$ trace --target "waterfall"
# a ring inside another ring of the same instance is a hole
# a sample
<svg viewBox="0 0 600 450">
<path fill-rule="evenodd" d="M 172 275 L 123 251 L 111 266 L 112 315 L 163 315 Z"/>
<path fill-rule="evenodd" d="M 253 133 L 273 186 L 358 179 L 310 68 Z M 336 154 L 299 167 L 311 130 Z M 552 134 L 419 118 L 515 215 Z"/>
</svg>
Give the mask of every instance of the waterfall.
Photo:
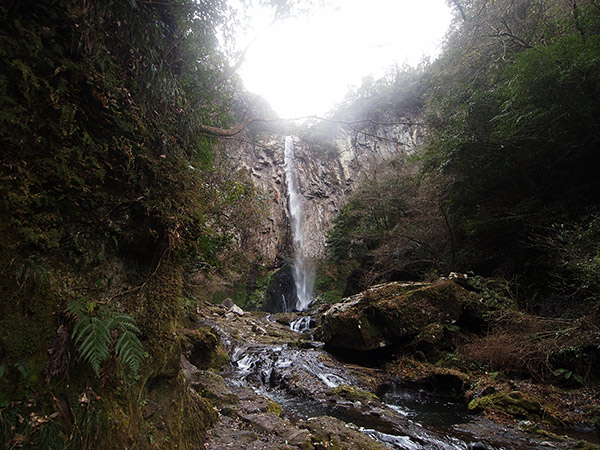
<svg viewBox="0 0 600 450">
<path fill-rule="evenodd" d="M 302 198 L 298 190 L 298 178 L 295 157 L 294 142 L 291 136 L 285 137 L 285 149 L 284 156 L 286 179 L 289 198 L 289 209 L 291 224 L 294 251 L 293 270 L 294 281 L 297 293 L 296 308 L 301 311 L 309 307 L 312 300 L 312 294 L 314 279 L 314 271 L 311 263 L 308 259 L 305 254 L 303 227 L 303 214 Z"/>
</svg>

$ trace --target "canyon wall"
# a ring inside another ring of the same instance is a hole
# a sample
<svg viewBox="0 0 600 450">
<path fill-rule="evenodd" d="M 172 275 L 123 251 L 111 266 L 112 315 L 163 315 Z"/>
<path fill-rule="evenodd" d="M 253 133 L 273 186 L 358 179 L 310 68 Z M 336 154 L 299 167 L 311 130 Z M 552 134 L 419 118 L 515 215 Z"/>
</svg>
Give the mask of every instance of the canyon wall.
<svg viewBox="0 0 600 450">
<path fill-rule="evenodd" d="M 422 140 L 422 129 L 411 120 L 405 123 L 387 124 L 372 124 L 361 129 L 339 124 L 334 135 L 329 137 L 327 146 L 318 145 L 302 137 L 303 132 L 293 133 L 299 182 L 299 189 L 304 201 L 304 234 L 306 241 L 306 253 L 310 258 L 319 259 L 324 255 L 327 232 L 331 228 L 333 219 L 356 186 L 364 179 L 373 175 L 377 165 L 387 158 L 408 155 L 415 151 Z M 266 217 L 261 228 L 256 231 L 256 240 L 266 261 L 276 267 L 291 256 L 291 236 L 284 162 L 284 134 L 262 134 L 235 144 L 233 156 L 239 158 L 241 164 L 247 168 L 256 187 L 262 191 Z"/>
</svg>

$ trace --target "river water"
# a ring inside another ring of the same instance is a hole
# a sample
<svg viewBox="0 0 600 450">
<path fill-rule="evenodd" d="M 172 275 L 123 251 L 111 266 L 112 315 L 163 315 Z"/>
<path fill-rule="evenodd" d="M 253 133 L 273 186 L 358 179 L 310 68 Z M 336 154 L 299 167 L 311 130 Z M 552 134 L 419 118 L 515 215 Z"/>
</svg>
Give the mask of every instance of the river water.
<svg viewBox="0 0 600 450">
<path fill-rule="evenodd" d="M 326 415 L 335 417 L 345 422 L 355 424 L 364 433 L 393 449 L 452 449 L 471 450 L 514 449 L 518 450 L 544 448 L 565 449 L 569 447 L 559 442 L 547 443 L 519 430 L 517 426 L 500 426 L 488 420 L 469 414 L 464 402 L 432 395 L 414 388 L 407 388 L 393 382 L 386 384 L 386 390 L 377 393 L 379 398 L 367 401 L 340 396 L 338 390 L 348 386 L 368 391 L 363 379 L 373 376 L 378 369 L 362 367 L 340 361 L 323 349 L 322 344 L 309 340 L 302 340 L 302 345 L 286 336 L 276 343 L 257 342 L 246 339 L 225 339 L 232 367 L 225 375 L 230 384 L 240 387 L 251 387 L 256 392 L 273 400 L 283 407 L 283 414 L 292 421 Z M 253 329 L 266 330 L 265 336 L 283 334 L 275 328 L 276 323 L 267 317 L 252 325 Z M 287 330 L 293 334 L 288 325 Z"/>
<path fill-rule="evenodd" d="M 549 442 L 520 431 L 517 426 L 503 426 L 470 414 L 465 403 L 455 399 L 436 396 L 414 388 L 410 389 L 392 381 L 385 384 L 386 388 L 374 398 L 344 398 L 343 389 L 358 389 L 359 393 L 369 391 L 363 380 L 374 375 L 373 369 L 358 367 L 338 360 L 323 349 L 322 344 L 308 340 L 299 345 L 296 337 L 284 337 L 274 320 L 266 316 L 261 323 L 253 322 L 246 324 L 253 332 L 246 332 L 242 339 L 239 335 L 240 329 L 221 330 L 232 364 L 225 376 L 230 386 L 251 387 L 254 391 L 275 401 L 283 407 L 283 414 L 292 421 L 327 415 L 358 426 L 361 431 L 392 449 L 407 450 L 427 449 L 492 450 L 512 449 L 519 450 L 544 448 L 563 449 L 571 448 L 567 443 L 556 441 Z M 293 273 L 297 296 L 296 307 L 298 311 L 308 310 L 312 301 L 314 272 L 304 250 L 303 209 L 301 190 L 299 186 L 293 137 L 285 137 L 285 167 L 291 227 L 294 246 Z M 315 324 L 310 316 L 301 316 L 287 325 L 288 331 L 307 335 Z M 257 329 L 265 336 L 282 336 L 277 342 L 249 338 Z M 237 318 L 242 322 L 248 319 Z"/>
</svg>

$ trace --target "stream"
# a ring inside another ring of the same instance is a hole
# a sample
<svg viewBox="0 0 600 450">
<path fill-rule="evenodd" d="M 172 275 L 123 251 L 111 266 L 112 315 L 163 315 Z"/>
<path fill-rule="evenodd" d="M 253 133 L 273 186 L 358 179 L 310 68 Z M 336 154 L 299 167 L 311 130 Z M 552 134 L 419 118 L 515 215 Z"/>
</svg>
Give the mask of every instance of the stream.
<svg viewBox="0 0 600 450">
<path fill-rule="evenodd" d="M 257 400 L 266 398 L 281 406 L 281 417 L 300 427 L 312 418 L 331 416 L 353 426 L 363 434 L 392 449 L 456 449 L 471 450 L 561 448 L 569 448 L 558 441 L 548 442 L 519 430 L 517 426 L 501 426 L 483 418 L 469 414 L 465 403 L 442 397 L 437 397 L 420 390 L 403 387 L 389 380 L 383 384 L 387 387 L 376 396 L 370 393 L 366 380 L 387 376 L 382 370 L 342 362 L 324 350 L 322 344 L 311 339 L 309 326 L 315 323 L 308 316 L 283 324 L 276 321 L 276 315 L 252 315 L 247 313 L 242 317 L 227 316 L 229 320 L 209 321 L 211 326 L 219 330 L 230 358 L 230 367 L 221 374 L 232 392 L 244 392 L 245 399 L 255 395 Z M 259 409 L 251 407 L 241 416 L 252 422 L 251 412 Z M 214 449 L 227 448 L 218 445 L 216 440 L 206 448 Z M 245 445 L 239 448 L 278 448 Z M 293 329 L 304 329 L 307 333 L 300 333 Z M 222 434 L 231 433 L 223 429 Z"/>
</svg>

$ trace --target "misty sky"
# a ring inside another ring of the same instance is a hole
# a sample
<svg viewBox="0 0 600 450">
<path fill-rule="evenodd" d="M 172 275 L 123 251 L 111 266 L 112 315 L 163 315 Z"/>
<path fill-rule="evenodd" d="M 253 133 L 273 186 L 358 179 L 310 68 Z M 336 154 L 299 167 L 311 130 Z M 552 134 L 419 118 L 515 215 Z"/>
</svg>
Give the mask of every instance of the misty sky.
<svg viewBox="0 0 600 450">
<path fill-rule="evenodd" d="M 273 12 L 256 11 L 253 15 L 252 27 L 245 36 L 240 37 L 239 46 L 244 48 L 251 39 L 258 37 L 248 51 L 245 62 L 239 72 L 247 89 L 264 97 L 281 117 L 288 118 L 324 113 L 342 100 L 350 85 L 359 86 L 362 78 L 370 74 L 380 77 L 393 63 L 417 65 L 425 55 L 436 56 L 440 44 L 450 24 L 451 12 L 444 0 L 332 0 L 330 6 L 311 15 L 285 21 L 269 27 Z"/>
</svg>

